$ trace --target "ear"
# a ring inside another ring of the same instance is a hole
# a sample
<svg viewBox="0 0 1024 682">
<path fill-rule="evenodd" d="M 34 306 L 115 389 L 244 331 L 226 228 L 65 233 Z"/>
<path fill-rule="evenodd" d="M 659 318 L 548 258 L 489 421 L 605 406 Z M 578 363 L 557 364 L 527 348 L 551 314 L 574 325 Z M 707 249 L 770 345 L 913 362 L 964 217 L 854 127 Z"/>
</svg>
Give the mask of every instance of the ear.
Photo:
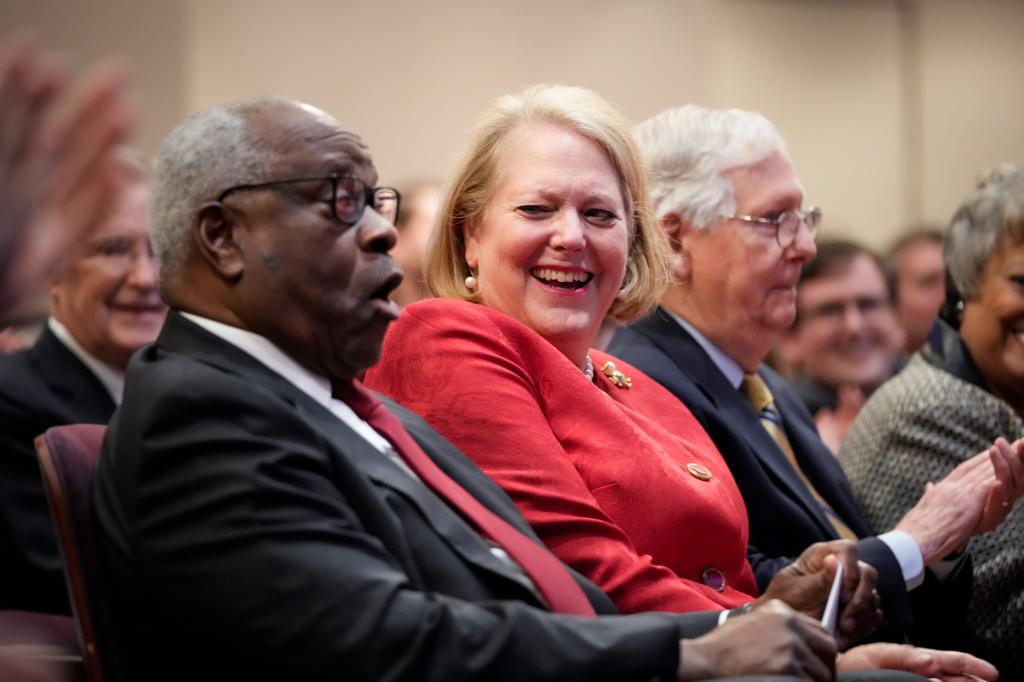
<svg viewBox="0 0 1024 682">
<path fill-rule="evenodd" d="M 478 271 L 480 245 L 477 236 L 477 231 L 467 226 L 465 229 L 465 248 L 464 257 L 467 264 L 474 273 Z"/>
<path fill-rule="evenodd" d="M 659 219 L 659 224 L 668 242 L 670 249 L 670 266 L 675 279 L 679 282 L 685 282 L 689 281 L 692 269 L 692 262 L 688 242 L 694 230 L 689 221 L 674 213 L 668 213 Z"/>
<path fill-rule="evenodd" d="M 238 239 L 239 225 L 220 202 L 213 202 L 202 207 L 199 211 L 194 233 L 196 245 L 204 258 L 223 279 L 236 282 L 242 275 L 244 268 L 244 259 Z"/>
</svg>

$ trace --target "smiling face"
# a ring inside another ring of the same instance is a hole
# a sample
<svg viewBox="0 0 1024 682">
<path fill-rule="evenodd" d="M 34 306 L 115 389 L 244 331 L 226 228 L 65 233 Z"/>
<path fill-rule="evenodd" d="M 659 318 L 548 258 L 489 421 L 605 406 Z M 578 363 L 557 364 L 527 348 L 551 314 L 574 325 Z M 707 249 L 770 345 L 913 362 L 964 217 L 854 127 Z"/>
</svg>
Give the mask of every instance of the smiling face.
<svg viewBox="0 0 1024 682">
<path fill-rule="evenodd" d="M 997 395 L 1012 405 L 1020 414 L 1024 414 L 1024 242 L 999 245 L 983 269 L 977 295 L 966 302 L 960 333 L 981 373 Z"/>
<path fill-rule="evenodd" d="M 830 388 L 837 388 L 842 385 L 856 385 L 868 391 L 874 390 L 890 376 L 902 344 L 902 335 L 891 304 L 885 275 L 871 256 L 861 252 L 836 270 L 805 281 L 800 285 L 798 296 L 800 320 L 791 333 L 801 368 L 809 377 Z"/>
<path fill-rule="evenodd" d="M 795 316 L 796 289 L 802 265 L 815 255 L 817 249 L 806 227 L 801 226 L 793 243 L 784 249 L 777 243 L 774 226 L 721 218 L 705 230 L 688 229 L 682 239 L 686 272 L 679 312 L 713 343 L 747 370 L 752 371 L 767 355 L 777 335 L 791 324 Z M 777 151 L 754 165 L 732 169 L 725 173 L 733 184 L 736 200 L 736 214 L 772 218 L 784 211 L 801 209 L 803 191 L 792 163 L 785 152 Z"/>
<path fill-rule="evenodd" d="M 234 233 L 243 267 L 235 292 L 234 313 L 246 327 L 268 338 L 308 369 L 331 378 L 348 379 L 377 361 L 387 325 L 398 316 L 398 307 L 387 298 L 401 280 L 401 271 L 387 252 L 396 244 L 394 227 L 368 206 L 356 225 L 345 225 L 334 218 L 331 208 L 331 181 L 305 182 L 234 193 L 224 199 L 227 215 L 235 221 Z M 270 179 L 325 176 L 334 173 L 350 173 L 372 188 L 378 180 L 368 150 L 358 136 L 341 128 L 336 122 L 291 104 L 276 104 L 251 117 L 255 132 L 274 152 Z"/>
<path fill-rule="evenodd" d="M 503 143 L 504 155 L 497 170 L 495 187 L 481 221 L 467 234 L 465 258 L 477 279 L 482 303 L 522 321 L 549 341 L 574 362 L 580 365 L 623 281 L 626 266 L 629 232 L 621 182 L 605 151 L 596 143 L 566 128 L 544 123 L 524 124 L 509 133 Z"/>
<path fill-rule="evenodd" d="M 163 323 L 166 307 L 158 295 L 156 263 L 150 243 L 146 213 L 149 192 L 145 183 L 136 181 L 125 186 L 107 220 L 86 244 L 83 254 L 68 265 L 58 276 L 51 288 L 51 315 L 64 325 L 83 348 L 110 366 L 123 371 L 134 351 L 155 339 Z"/>
</svg>

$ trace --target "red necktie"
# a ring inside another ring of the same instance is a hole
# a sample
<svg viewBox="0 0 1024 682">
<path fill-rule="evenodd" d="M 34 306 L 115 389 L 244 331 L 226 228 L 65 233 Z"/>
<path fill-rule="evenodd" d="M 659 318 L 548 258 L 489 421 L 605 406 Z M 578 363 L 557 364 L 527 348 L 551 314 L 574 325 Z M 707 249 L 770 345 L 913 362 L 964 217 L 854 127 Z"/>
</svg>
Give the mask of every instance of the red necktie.
<svg viewBox="0 0 1024 682">
<path fill-rule="evenodd" d="M 568 614 L 594 616 L 595 612 L 587 597 L 562 563 L 548 551 L 485 507 L 441 470 L 406 431 L 397 418 L 374 396 L 356 381 L 335 391 L 335 397 L 347 403 L 355 413 L 389 441 L 394 449 L 420 478 L 452 508 L 474 524 L 484 535 L 504 549 L 519 565 L 534 583 L 554 611 Z"/>
</svg>

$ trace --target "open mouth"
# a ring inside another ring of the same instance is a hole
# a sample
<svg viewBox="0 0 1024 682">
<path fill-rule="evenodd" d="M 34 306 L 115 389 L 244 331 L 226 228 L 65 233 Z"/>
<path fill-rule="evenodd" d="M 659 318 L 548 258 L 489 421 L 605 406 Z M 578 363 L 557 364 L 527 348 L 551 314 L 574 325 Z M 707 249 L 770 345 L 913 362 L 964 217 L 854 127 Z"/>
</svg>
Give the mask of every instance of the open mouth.
<svg viewBox="0 0 1024 682">
<path fill-rule="evenodd" d="M 577 290 L 586 286 L 594 277 L 593 273 L 581 270 L 569 271 L 557 270 L 549 268 L 532 268 L 530 271 L 531 276 L 546 285 L 556 288 L 568 290 Z"/>
<path fill-rule="evenodd" d="M 381 285 L 371 293 L 371 299 L 378 299 L 384 301 L 389 301 L 391 293 L 400 285 L 403 276 L 400 271 L 396 271 L 387 277 Z"/>
</svg>

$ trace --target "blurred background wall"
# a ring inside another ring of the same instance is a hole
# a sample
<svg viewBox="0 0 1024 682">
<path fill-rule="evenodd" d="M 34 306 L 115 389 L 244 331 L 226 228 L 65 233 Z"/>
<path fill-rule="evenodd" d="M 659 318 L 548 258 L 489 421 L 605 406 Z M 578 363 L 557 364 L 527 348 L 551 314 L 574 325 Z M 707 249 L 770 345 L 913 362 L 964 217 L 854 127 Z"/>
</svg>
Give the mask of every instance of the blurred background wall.
<svg viewBox="0 0 1024 682">
<path fill-rule="evenodd" d="M 684 102 L 755 109 L 772 118 L 787 138 L 810 201 L 824 207 L 827 230 L 883 247 L 905 227 L 926 221 L 945 223 L 980 169 L 1003 160 L 1024 161 L 1024 2 L 1013 0 L 395 0 L 164 0 L 1 0 L 0 33 L 31 26 L 48 46 L 65 48 L 79 64 L 111 52 L 122 53 L 133 67 L 142 121 L 137 144 L 149 155 L 183 114 L 202 106 L 267 93 L 291 95 L 323 107 L 368 139 L 384 183 L 445 173 L 475 115 L 496 95 L 542 81 L 584 85 L 599 91 L 635 121 Z"/>
</svg>

